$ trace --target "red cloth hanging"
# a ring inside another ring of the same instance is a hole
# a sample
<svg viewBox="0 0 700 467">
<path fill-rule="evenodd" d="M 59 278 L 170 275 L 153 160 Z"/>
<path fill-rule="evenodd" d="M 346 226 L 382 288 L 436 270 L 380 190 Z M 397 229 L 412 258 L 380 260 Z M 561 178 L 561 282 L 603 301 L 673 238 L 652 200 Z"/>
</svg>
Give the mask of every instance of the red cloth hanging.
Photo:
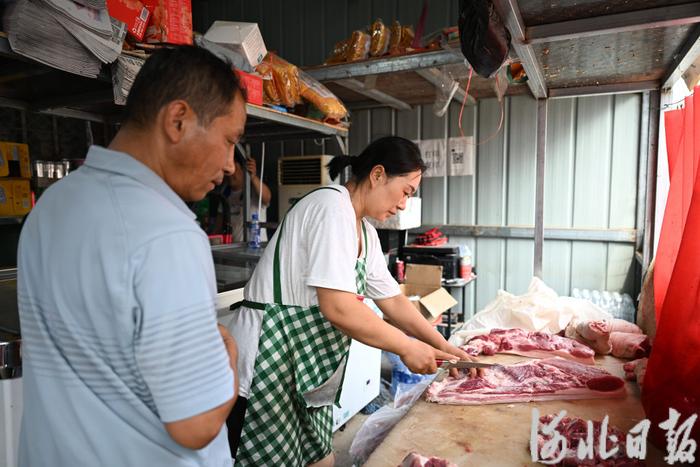
<svg viewBox="0 0 700 467">
<path fill-rule="evenodd" d="M 654 278 L 657 324 L 657 331 L 642 390 L 642 404 L 651 423 L 651 439 L 662 451 L 666 450 L 666 433 L 657 426 L 669 417 L 669 407 L 681 413 L 678 425 L 694 414 L 700 414 L 700 170 L 700 87 L 696 87 L 693 95 L 685 99 L 685 108 L 665 113 L 667 147 L 669 159 L 670 186 L 656 258 Z M 691 437 L 700 443 L 700 423 L 695 423 Z"/>
</svg>

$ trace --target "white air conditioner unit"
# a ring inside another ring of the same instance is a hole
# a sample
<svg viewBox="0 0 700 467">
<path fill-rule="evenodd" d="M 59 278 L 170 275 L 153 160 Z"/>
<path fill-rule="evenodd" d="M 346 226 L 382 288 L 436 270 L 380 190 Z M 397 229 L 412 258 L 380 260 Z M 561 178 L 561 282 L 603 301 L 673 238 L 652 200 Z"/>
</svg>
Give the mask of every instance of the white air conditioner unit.
<svg viewBox="0 0 700 467">
<path fill-rule="evenodd" d="M 334 156 L 328 155 L 316 155 L 314 156 L 298 156 L 282 157 L 278 159 L 279 205 L 279 219 L 282 220 L 291 206 L 299 199 L 309 192 L 318 187 L 335 183 L 335 181 L 331 179 L 326 166 Z"/>
</svg>

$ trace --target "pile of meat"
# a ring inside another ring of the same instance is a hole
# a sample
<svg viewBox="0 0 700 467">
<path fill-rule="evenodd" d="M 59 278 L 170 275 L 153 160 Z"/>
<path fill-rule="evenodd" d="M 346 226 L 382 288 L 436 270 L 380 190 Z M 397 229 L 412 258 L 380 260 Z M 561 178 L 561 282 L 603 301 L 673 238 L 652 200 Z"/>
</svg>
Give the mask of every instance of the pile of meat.
<svg viewBox="0 0 700 467">
<path fill-rule="evenodd" d="M 514 328 L 512 329 L 492 329 L 488 335 L 475 336 L 460 348 L 472 356 L 483 355 L 493 355 L 497 353 L 506 353 L 538 358 L 544 358 L 557 356 L 593 366 L 595 353 L 591 348 L 572 339 L 543 332 L 533 332 Z"/>
<path fill-rule="evenodd" d="M 567 439 L 567 449 L 561 462 L 554 465 L 561 466 L 592 466 L 629 467 L 646 465 L 642 460 L 627 458 L 626 447 L 626 434 L 617 428 L 607 426 L 606 450 L 610 452 L 616 445 L 619 449 L 613 456 L 603 459 L 601 455 L 599 447 L 602 425 L 601 421 L 593 421 L 593 457 L 579 458 L 577 450 L 580 439 L 588 444 L 588 430 L 587 421 L 577 418 L 563 417 L 555 430 Z M 554 436 L 554 434 L 544 435 L 540 426 L 538 437 L 538 450 L 537 457 L 539 460 L 544 444 Z M 540 424 L 549 425 L 555 417 L 551 415 L 540 416 Z M 561 456 L 561 450 L 557 450 L 549 459 L 541 459 L 545 461 L 557 459 Z M 614 444 L 609 437 L 614 435 L 617 439 Z"/>
<path fill-rule="evenodd" d="M 451 462 L 441 458 L 435 457 L 431 457 L 429 458 L 421 455 L 414 452 L 411 452 L 404 458 L 402 462 L 398 467 L 457 467 L 457 465 Z"/>
<path fill-rule="evenodd" d="M 647 367 L 648 358 L 641 358 L 628 362 L 623 365 L 623 369 L 625 373 L 625 378 L 631 381 L 635 381 L 642 387 Z"/>
<path fill-rule="evenodd" d="M 565 331 L 565 335 L 591 348 L 598 354 L 605 355 L 610 354 L 619 358 L 640 358 L 648 355 L 650 348 L 649 339 L 638 326 L 625 320 L 615 319 L 611 320 L 587 321 L 578 322 L 574 320 L 568 325 Z"/>
<path fill-rule="evenodd" d="M 426 400 L 443 404 L 472 405 L 554 400 L 565 400 L 624 397 L 626 395 L 625 382 L 602 369 L 556 357 L 503 366 L 496 366 L 488 370 L 481 376 L 470 377 L 468 373 L 460 373 L 459 377 L 447 377 L 441 381 L 432 383 L 426 393 Z"/>
</svg>

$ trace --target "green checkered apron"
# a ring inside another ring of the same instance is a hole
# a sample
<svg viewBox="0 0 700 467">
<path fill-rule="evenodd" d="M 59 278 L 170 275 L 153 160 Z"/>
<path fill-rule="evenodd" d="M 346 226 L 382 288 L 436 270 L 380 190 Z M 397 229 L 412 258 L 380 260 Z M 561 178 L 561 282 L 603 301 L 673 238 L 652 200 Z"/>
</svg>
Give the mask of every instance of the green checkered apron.
<svg viewBox="0 0 700 467">
<path fill-rule="evenodd" d="M 331 324 L 320 311 L 317 305 L 306 308 L 283 304 L 280 271 L 280 243 L 284 227 L 284 220 L 275 245 L 274 258 L 274 303 L 241 302 L 243 306 L 264 311 L 259 347 L 241 439 L 236 458 L 236 466 L 304 466 L 322 459 L 332 452 L 332 405 L 310 407 L 303 395 L 325 383 L 344 364 L 348 354 L 351 339 Z M 366 288 L 367 235 L 363 220 L 364 254 L 355 264 L 357 293 L 363 296 Z M 335 394 L 336 404 L 340 396 L 341 379 Z"/>
</svg>

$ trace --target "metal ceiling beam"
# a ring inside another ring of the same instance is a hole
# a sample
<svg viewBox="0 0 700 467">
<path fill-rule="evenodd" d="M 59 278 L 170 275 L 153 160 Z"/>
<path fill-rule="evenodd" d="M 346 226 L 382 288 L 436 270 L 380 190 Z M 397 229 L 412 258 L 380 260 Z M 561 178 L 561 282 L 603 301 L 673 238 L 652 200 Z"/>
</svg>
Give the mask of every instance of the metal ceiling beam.
<svg viewBox="0 0 700 467">
<path fill-rule="evenodd" d="M 638 82 L 616 83 L 610 84 L 572 87 L 564 88 L 554 88 L 549 90 L 549 98 L 561 98 L 581 96 L 587 96 L 609 94 L 633 93 L 638 92 L 656 90 L 660 88 L 660 81 L 640 81 Z"/>
<path fill-rule="evenodd" d="M 400 110 L 410 110 L 411 106 L 404 102 L 376 89 L 366 87 L 364 83 L 357 79 L 346 79 L 342 80 L 334 81 L 334 83 L 362 95 L 373 99 L 387 106 Z"/>
<path fill-rule="evenodd" d="M 565 40 L 615 33 L 665 27 L 678 26 L 700 22 L 700 2 L 683 4 L 600 16 L 533 26 L 526 28 L 526 42 L 532 44 Z"/>
<path fill-rule="evenodd" d="M 415 72 L 424 79 L 432 84 L 437 88 L 442 88 L 442 86 L 448 83 L 455 82 L 455 80 L 446 73 L 436 68 L 431 68 L 427 69 L 420 69 Z M 464 102 L 465 92 L 457 81 L 458 87 L 454 95 L 455 102 Z M 474 105 L 476 104 L 476 99 L 471 95 L 468 96 L 467 104 Z"/>
<path fill-rule="evenodd" d="M 684 43 L 674 56 L 672 62 L 663 79 L 661 88 L 666 89 L 671 88 L 682 76 L 700 55 L 700 23 L 690 31 Z"/>
<path fill-rule="evenodd" d="M 525 26 L 516 0 L 494 0 L 493 2 L 511 34 L 511 43 L 517 55 L 520 59 L 528 77 L 527 83 L 533 96 L 538 99 L 544 98 L 548 98 L 548 91 L 541 67 L 532 46 L 525 43 Z"/>
</svg>

